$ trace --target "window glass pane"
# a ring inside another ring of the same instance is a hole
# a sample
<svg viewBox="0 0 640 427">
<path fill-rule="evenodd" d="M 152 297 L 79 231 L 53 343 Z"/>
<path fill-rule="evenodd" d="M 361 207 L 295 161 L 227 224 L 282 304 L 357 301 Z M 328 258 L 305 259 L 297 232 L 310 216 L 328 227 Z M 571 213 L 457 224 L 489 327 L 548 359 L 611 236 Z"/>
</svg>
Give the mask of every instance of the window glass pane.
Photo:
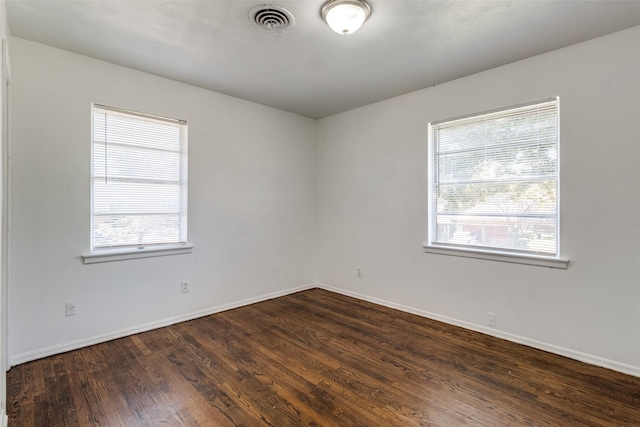
<svg viewBox="0 0 640 427">
<path fill-rule="evenodd" d="M 117 144 L 127 144 L 167 150 L 180 151 L 181 147 L 180 136 L 180 125 L 172 122 L 165 122 L 161 120 L 154 120 L 140 116 L 101 109 L 96 108 L 94 112 L 94 142 L 104 142 L 108 136 L 108 143 Z"/>
<path fill-rule="evenodd" d="M 506 111 L 500 111 L 437 124 L 438 132 L 437 138 L 439 152 L 443 153 L 504 144 L 516 144 L 534 142 L 557 141 L 557 117 L 556 100 L 533 105 L 521 107 Z"/>
<path fill-rule="evenodd" d="M 131 146 L 120 146 L 112 144 L 94 143 L 94 177 L 103 177 L 108 173 L 109 177 L 170 181 L 180 182 L 182 156 L 180 152 L 163 151 Z"/>
<path fill-rule="evenodd" d="M 187 155 L 186 124 L 180 121 L 153 117 L 106 107 L 94 107 L 93 115 L 92 186 L 92 249 L 128 246 L 186 243 L 187 219 Z"/>
<path fill-rule="evenodd" d="M 180 221 L 179 214 L 171 215 L 117 215 L 99 216 L 94 218 L 94 232 L 95 247 L 140 246 L 180 241 Z"/>
<path fill-rule="evenodd" d="M 489 147 L 481 150 L 474 150 L 451 154 L 443 154 L 439 155 L 438 170 L 441 181 L 448 182 L 471 181 L 496 181 L 544 176 L 555 176 L 557 171 L 557 160 L 556 143 L 552 142 L 543 144 L 527 144 L 493 148 Z"/>
<path fill-rule="evenodd" d="M 558 209 L 558 125 L 557 100 L 541 103 L 432 125 L 433 179 L 430 189 L 432 201 L 430 244 L 548 255 L 557 255 Z"/>
<path fill-rule="evenodd" d="M 95 179 L 94 186 L 94 215 L 102 215 L 108 213 L 161 213 L 172 212 L 179 213 L 181 208 L 181 189 L 179 183 L 144 183 L 112 180 L 111 178 L 106 184 L 101 177 Z"/>
</svg>

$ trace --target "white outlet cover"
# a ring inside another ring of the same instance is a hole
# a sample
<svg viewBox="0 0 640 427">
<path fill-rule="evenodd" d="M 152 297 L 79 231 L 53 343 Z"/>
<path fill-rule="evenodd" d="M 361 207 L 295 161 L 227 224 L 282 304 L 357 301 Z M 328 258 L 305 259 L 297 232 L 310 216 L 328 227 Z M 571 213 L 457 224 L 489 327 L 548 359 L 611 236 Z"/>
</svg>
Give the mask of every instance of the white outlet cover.
<svg viewBox="0 0 640 427">
<path fill-rule="evenodd" d="M 77 314 L 76 302 L 66 302 L 65 305 L 65 315 L 68 316 L 72 316 Z"/>
</svg>

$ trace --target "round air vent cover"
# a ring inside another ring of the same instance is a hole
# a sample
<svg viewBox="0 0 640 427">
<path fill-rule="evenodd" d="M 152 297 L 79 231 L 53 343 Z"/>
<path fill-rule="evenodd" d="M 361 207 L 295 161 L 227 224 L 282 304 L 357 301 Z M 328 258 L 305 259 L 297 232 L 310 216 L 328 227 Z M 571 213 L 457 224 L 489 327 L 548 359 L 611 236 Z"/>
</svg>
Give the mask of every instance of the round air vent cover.
<svg viewBox="0 0 640 427">
<path fill-rule="evenodd" d="M 254 24 L 263 29 L 270 31 L 281 31 L 293 25 L 294 20 L 292 14 L 287 10 L 279 6 L 273 5 L 260 5 L 253 8 L 250 13 L 249 18 Z"/>
</svg>

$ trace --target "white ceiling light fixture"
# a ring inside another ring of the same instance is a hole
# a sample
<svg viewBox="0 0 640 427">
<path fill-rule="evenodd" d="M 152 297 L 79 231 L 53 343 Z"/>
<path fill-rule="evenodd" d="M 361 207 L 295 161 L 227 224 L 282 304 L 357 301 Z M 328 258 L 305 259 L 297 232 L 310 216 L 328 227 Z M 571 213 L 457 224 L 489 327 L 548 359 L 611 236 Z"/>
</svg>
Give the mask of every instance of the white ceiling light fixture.
<svg viewBox="0 0 640 427">
<path fill-rule="evenodd" d="M 322 5 L 321 12 L 322 19 L 328 24 L 331 29 L 337 33 L 346 35 L 357 31 L 368 18 L 371 13 L 371 7 L 366 0 L 329 0 Z"/>
</svg>

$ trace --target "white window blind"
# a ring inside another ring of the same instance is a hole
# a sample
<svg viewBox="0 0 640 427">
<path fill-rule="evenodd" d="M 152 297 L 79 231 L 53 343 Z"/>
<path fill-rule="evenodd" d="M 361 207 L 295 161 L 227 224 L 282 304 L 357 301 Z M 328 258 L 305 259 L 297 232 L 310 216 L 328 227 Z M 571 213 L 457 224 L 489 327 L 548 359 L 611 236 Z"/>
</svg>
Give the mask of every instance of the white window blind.
<svg viewBox="0 0 640 427">
<path fill-rule="evenodd" d="M 557 257 L 559 249 L 558 220 L 559 157 L 558 137 L 559 133 L 558 114 L 558 99 L 553 99 L 529 105 L 431 124 L 430 129 L 431 142 L 430 223 L 428 245 L 444 247 Z"/>
<path fill-rule="evenodd" d="M 156 245 L 185 245 L 187 237 L 187 128 L 185 121 L 163 118 L 97 105 L 93 105 L 92 153 L 92 206 L 91 251 L 109 248 L 143 248 Z"/>
</svg>

